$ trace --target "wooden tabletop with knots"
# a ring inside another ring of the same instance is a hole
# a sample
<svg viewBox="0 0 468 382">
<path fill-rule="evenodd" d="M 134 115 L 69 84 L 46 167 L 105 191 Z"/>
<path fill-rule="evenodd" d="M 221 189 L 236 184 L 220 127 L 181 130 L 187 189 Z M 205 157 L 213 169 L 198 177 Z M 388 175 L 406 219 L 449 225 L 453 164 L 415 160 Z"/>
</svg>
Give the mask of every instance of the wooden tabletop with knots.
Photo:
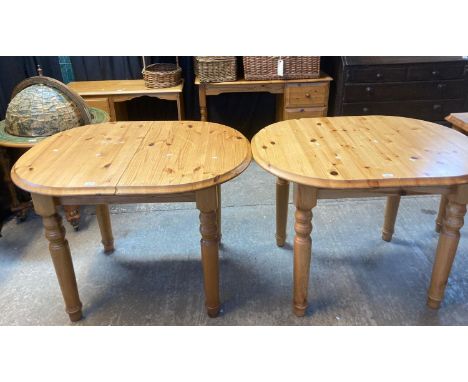
<svg viewBox="0 0 468 382">
<path fill-rule="evenodd" d="M 249 165 L 251 158 L 250 143 L 240 132 L 228 127 L 214 123 L 195 121 L 152 121 L 150 122 L 128 122 L 106 123 L 75 128 L 52 136 L 38 144 L 21 157 L 12 169 L 12 178 L 17 185 L 30 192 L 46 195 L 61 196 L 100 195 L 138 195 L 179 193 L 198 190 L 225 182 L 241 173 Z"/>
<path fill-rule="evenodd" d="M 252 140 L 252 150 L 254 158 L 258 164 L 268 171 L 283 179 L 315 187 L 344 189 L 355 188 L 427 186 L 451 185 L 468 183 L 468 137 L 456 131 L 434 123 L 402 117 L 380 116 L 349 116 L 351 117 L 308 118 L 284 121 L 270 125 L 260 131 Z"/>
</svg>

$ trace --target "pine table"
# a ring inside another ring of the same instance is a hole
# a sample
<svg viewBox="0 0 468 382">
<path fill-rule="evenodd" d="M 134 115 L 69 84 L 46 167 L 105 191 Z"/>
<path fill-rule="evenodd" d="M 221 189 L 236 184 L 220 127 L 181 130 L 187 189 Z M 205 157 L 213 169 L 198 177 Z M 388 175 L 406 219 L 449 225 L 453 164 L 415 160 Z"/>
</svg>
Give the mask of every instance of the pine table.
<svg viewBox="0 0 468 382">
<path fill-rule="evenodd" d="M 306 309 L 311 253 L 312 210 L 316 205 L 318 199 L 330 199 L 350 197 L 388 196 L 382 236 L 384 240 L 391 240 L 401 195 L 440 194 L 446 197 L 447 205 L 435 257 L 427 302 L 430 307 L 439 308 L 457 248 L 468 201 L 468 138 L 459 132 L 434 123 L 401 117 L 379 116 L 308 118 L 284 121 L 269 125 L 256 134 L 252 141 L 252 151 L 255 161 L 267 171 L 277 176 L 277 245 L 285 245 L 289 182 L 294 182 L 295 224 L 294 255 L 294 286 L 293 311 L 298 316 L 304 316 Z"/>
<path fill-rule="evenodd" d="M 184 121 L 155 121 L 151 122 L 122 122 L 83 126 L 54 135 L 37 144 L 18 160 L 12 170 L 12 179 L 17 186 L 31 193 L 35 211 L 42 216 L 45 232 L 56 273 L 70 319 L 77 322 L 83 315 L 69 247 L 57 208 L 58 205 L 96 205 L 96 212 L 105 252 L 113 252 L 114 246 L 108 203 L 119 203 L 195 202 L 200 212 L 201 252 L 207 312 L 211 316 L 217 316 L 220 306 L 219 287 L 218 250 L 220 235 L 220 185 L 238 175 L 249 165 L 251 158 L 250 144 L 246 138 L 236 130 L 216 123 Z"/>
</svg>

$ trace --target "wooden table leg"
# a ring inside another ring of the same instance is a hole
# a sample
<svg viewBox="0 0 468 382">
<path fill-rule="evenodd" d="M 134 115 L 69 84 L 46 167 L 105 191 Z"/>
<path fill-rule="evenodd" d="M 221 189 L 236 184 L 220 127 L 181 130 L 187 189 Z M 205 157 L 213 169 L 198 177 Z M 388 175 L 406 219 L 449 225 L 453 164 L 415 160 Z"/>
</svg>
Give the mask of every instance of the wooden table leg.
<svg viewBox="0 0 468 382">
<path fill-rule="evenodd" d="M 216 222 L 217 218 L 216 210 L 217 208 L 217 191 L 215 186 L 207 189 L 200 190 L 196 192 L 196 204 L 200 212 L 201 252 L 204 278 L 205 300 L 205 304 L 209 317 L 215 317 L 218 315 L 220 309 L 219 286 L 219 251 L 218 230 Z"/>
<path fill-rule="evenodd" d="M 448 201 L 436 252 L 432 273 L 431 283 L 429 288 L 427 304 L 431 308 L 436 309 L 440 306 L 451 269 L 456 253 L 460 237 L 460 229 L 464 223 L 464 217 L 466 213 L 466 204 L 468 201 L 468 191 L 464 198 L 457 198 L 452 195 L 448 196 Z"/>
<path fill-rule="evenodd" d="M 386 205 L 384 223 L 382 231 L 382 239 L 385 241 L 390 242 L 392 238 L 394 232 L 394 228 L 398 212 L 401 196 L 399 195 L 392 195 L 387 197 L 387 201 Z"/>
<path fill-rule="evenodd" d="M 66 220 L 68 221 L 75 231 L 79 231 L 80 215 L 80 207 L 78 206 L 73 206 L 65 205 L 67 206 L 63 206 L 65 214 Z"/>
<path fill-rule="evenodd" d="M 222 220 L 221 217 L 222 210 L 221 201 L 221 186 L 220 184 L 216 186 L 217 194 L 217 211 L 216 209 L 217 217 L 217 221 L 218 237 L 220 243 L 221 241 L 222 236 L 221 221 Z"/>
<path fill-rule="evenodd" d="M 289 188 L 289 183 L 288 181 L 278 177 L 276 181 L 276 241 L 278 246 L 283 247 L 285 243 L 286 239 L 287 218 L 288 214 Z"/>
<path fill-rule="evenodd" d="M 114 240 L 112 232 L 111 220 L 109 210 L 108 204 L 100 204 L 96 206 L 96 215 L 101 234 L 102 242 L 104 249 L 104 253 L 109 254 L 115 250 L 114 245 Z"/>
<path fill-rule="evenodd" d="M 294 202 L 296 207 L 295 220 L 294 259 L 294 270 L 293 311 L 296 316 L 304 316 L 307 308 L 307 299 L 311 257 L 312 241 L 310 236 L 312 229 L 312 208 L 316 206 L 317 200 L 317 190 L 311 187 L 300 185 L 295 185 L 296 189 L 294 195 Z"/>
<path fill-rule="evenodd" d="M 440 202 L 438 215 L 436 219 L 435 226 L 435 231 L 439 233 L 441 232 L 442 225 L 448 201 L 447 196 L 443 195 L 442 194 Z"/>
<path fill-rule="evenodd" d="M 200 115 L 201 121 L 207 121 L 207 113 L 206 94 L 206 88 L 204 84 L 200 84 L 199 87 L 199 97 Z"/>
<path fill-rule="evenodd" d="M 72 260 L 68 243 L 65 237 L 65 230 L 61 222 L 61 218 L 57 213 L 54 201 L 52 197 L 34 194 L 32 194 L 35 211 L 42 217 L 45 230 L 45 235 L 49 242 L 49 249 L 55 269 L 64 300 L 65 300 L 66 309 L 71 321 L 79 321 L 82 317 L 82 305 L 79 297 L 75 275 Z"/>
<path fill-rule="evenodd" d="M 182 93 L 178 93 L 177 96 L 177 106 L 178 116 L 178 120 L 181 121 L 184 119 L 184 106 L 183 95 Z"/>
</svg>

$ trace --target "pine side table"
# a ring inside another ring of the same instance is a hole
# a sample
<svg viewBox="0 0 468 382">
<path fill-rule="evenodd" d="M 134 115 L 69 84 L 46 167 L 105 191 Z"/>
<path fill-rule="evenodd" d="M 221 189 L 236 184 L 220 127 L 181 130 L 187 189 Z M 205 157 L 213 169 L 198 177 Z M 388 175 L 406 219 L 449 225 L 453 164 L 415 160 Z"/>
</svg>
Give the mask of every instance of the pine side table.
<svg viewBox="0 0 468 382">
<path fill-rule="evenodd" d="M 390 240 L 393 230 L 400 196 L 414 194 L 442 194 L 448 201 L 435 257 L 427 304 L 433 308 L 439 308 L 457 248 L 468 201 L 468 138 L 456 131 L 434 123 L 400 117 L 378 116 L 360 116 L 298 119 L 275 123 L 261 130 L 252 140 L 252 151 L 255 161 L 267 171 L 277 176 L 281 180 L 277 184 L 277 244 L 281 246 L 285 240 L 289 182 L 294 182 L 295 224 L 294 255 L 294 290 L 293 311 L 298 316 L 304 316 L 307 306 L 307 297 L 311 252 L 312 210 L 316 205 L 318 199 L 330 199 L 350 197 L 388 196 L 383 233 L 384 239 Z"/>
<path fill-rule="evenodd" d="M 218 194 L 220 184 L 237 176 L 249 165 L 251 158 L 250 144 L 246 138 L 234 129 L 214 123 L 183 121 L 157 121 L 151 122 L 122 122 L 83 126 L 54 135 L 37 144 L 17 161 L 12 170 L 12 179 L 17 186 L 31 193 L 36 212 L 42 216 L 45 232 L 56 273 L 70 319 L 75 322 L 83 316 L 70 251 L 56 206 L 61 205 L 97 205 L 97 216 L 105 252 L 112 252 L 114 248 L 108 204 L 119 203 L 195 202 L 200 213 L 201 251 L 207 312 L 211 316 L 217 316 L 220 306 L 219 289 L 218 250 L 220 234 L 220 209 Z"/>
<path fill-rule="evenodd" d="M 86 102 L 90 107 L 94 107 L 102 109 L 109 113 L 111 121 L 127 120 L 127 109 L 123 107 L 122 103 L 138 97 L 147 96 L 160 99 L 172 101 L 176 101 L 178 113 L 178 120 L 184 120 L 183 89 L 184 82 L 176 86 L 168 88 L 147 88 L 143 80 L 108 80 L 104 81 L 79 81 L 69 83 L 66 85 L 79 94 Z"/>
</svg>

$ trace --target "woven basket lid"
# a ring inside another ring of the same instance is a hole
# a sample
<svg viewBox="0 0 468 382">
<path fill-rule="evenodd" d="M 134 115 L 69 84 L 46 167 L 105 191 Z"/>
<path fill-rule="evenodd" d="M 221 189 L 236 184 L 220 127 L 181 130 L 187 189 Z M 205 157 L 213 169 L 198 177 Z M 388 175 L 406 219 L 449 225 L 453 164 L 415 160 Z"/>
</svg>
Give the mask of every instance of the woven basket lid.
<svg viewBox="0 0 468 382">
<path fill-rule="evenodd" d="M 82 125 L 91 124 L 91 114 L 83 99 L 76 93 L 70 90 L 65 84 L 51 78 L 43 76 L 32 77 L 22 82 L 14 89 L 12 98 L 6 112 L 5 125 L 5 131 L 9 134 L 21 137 L 40 137 L 47 136 Z"/>
</svg>

